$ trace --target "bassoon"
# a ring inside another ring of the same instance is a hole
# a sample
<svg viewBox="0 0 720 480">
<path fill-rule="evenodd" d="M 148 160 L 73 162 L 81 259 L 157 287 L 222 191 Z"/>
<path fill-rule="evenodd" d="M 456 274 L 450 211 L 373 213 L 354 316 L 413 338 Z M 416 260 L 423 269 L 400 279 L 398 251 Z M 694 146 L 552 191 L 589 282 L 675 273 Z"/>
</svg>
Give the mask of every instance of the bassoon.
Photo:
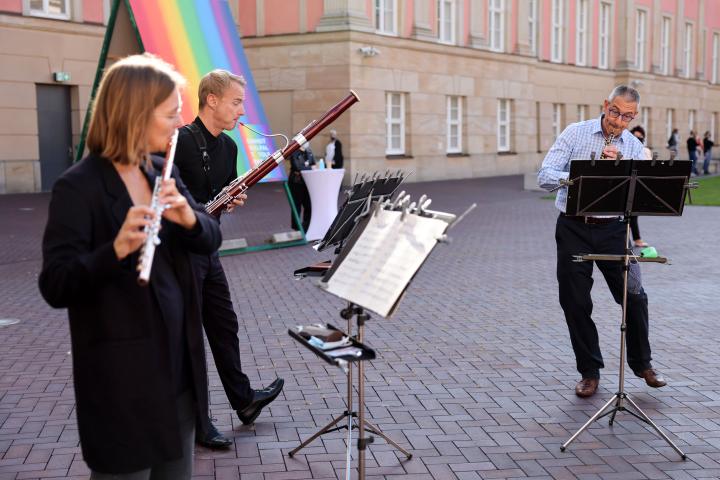
<svg viewBox="0 0 720 480">
<path fill-rule="evenodd" d="M 137 268 L 139 273 L 138 282 L 141 286 L 146 286 L 149 282 L 150 275 L 156 247 L 160 244 L 159 234 L 160 230 L 163 210 L 167 207 L 161 203 L 159 198 L 161 189 L 162 182 L 169 179 L 171 175 L 179 132 L 176 128 L 167 150 L 166 156 L 161 175 L 155 178 L 155 182 L 150 207 L 154 213 L 154 217 L 152 223 L 144 228 L 144 232 L 148 234 L 145 241 L 141 248 Z"/>
<path fill-rule="evenodd" d="M 217 217 L 240 195 L 257 183 L 297 150 L 306 145 L 309 141 L 330 124 L 355 103 L 359 101 L 358 95 L 352 89 L 349 94 L 318 119 L 314 120 L 293 137 L 291 141 L 281 150 L 275 152 L 257 166 L 231 182 L 213 199 L 205 205 L 206 212 Z"/>
</svg>

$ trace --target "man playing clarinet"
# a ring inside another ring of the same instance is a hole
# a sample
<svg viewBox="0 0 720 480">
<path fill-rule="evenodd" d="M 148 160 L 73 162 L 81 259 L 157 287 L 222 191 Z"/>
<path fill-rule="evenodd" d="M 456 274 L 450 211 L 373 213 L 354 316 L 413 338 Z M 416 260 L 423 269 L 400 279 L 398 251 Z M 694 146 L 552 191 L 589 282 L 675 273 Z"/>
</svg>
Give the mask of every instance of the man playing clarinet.
<svg viewBox="0 0 720 480">
<path fill-rule="evenodd" d="M 199 86 L 199 113 L 193 122 L 180 129 L 175 162 L 188 189 L 197 202 L 205 204 L 237 177 L 237 147 L 233 140 L 222 131 L 234 129 L 240 116 L 244 114 L 245 79 L 224 70 L 215 70 L 202 77 Z M 226 276 L 217 251 L 210 255 L 193 255 L 202 305 L 203 325 L 224 389 L 232 407 L 244 425 L 252 424 L 264 408 L 278 396 L 285 382 L 278 378 L 268 386 L 259 390 L 252 389 L 248 378 L 242 371 L 238 344 L 238 320 L 234 311 Z M 208 415 L 197 421 L 196 441 L 202 445 L 211 448 L 228 448 L 232 442 L 217 431 Z M 227 207 L 228 212 L 237 206 L 243 205 L 246 195 L 242 194 Z"/>
<path fill-rule="evenodd" d="M 591 317 L 593 306 L 591 296 L 593 262 L 573 262 L 573 255 L 583 252 L 593 252 L 599 254 L 622 254 L 626 251 L 624 225 L 619 217 L 590 217 L 566 215 L 567 187 L 559 190 L 555 204 L 560 212 L 557 220 L 555 236 L 557 245 L 557 273 L 560 303 L 565 315 L 576 360 L 577 369 L 582 377 L 575 390 L 579 397 L 590 397 L 597 391 L 603 360 L 599 345 L 597 329 Z M 622 85 L 615 88 L 604 102 L 603 114 L 598 118 L 569 125 L 559 136 L 547 154 L 538 175 L 538 185 L 550 191 L 568 178 L 571 160 L 576 159 L 589 159 L 592 151 L 600 152 L 600 158 L 616 159 L 619 151 L 628 159 L 644 159 L 643 146 L 626 128 L 638 113 L 639 95 L 635 89 Z M 636 291 L 627 291 L 627 361 L 636 376 L 643 378 L 649 386 L 656 388 L 667 385 L 661 375 L 652 368 L 649 339 L 648 306 L 647 296 L 640 285 Z M 618 262 L 595 262 L 603 275 L 616 302 L 623 305 L 623 266 Z"/>
</svg>

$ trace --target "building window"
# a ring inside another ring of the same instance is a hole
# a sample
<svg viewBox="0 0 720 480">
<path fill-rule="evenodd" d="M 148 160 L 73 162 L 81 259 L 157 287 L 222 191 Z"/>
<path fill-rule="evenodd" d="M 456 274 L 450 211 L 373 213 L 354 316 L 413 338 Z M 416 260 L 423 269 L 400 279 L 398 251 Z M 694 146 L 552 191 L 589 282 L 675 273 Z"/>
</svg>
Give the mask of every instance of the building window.
<svg viewBox="0 0 720 480">
<path fill-rule="evenodd" d="M 447 96 L 447 136 L 446 140 L 447 150 L 446 148 L 447 153 L 462 153 L 462 98 L 458 96 Z"/>
<path fill-rule="evenodd" d="M 29 0 L 27 3 L 27 11 L 28 15 L 45 17 L 57 19 L 70 19 L 70 0 Z"/>
<path fill-rule="evenodd" d="M 635 56 L 635 65 L 638 71 L 643 71 L 645 64 L 645 52 L 646 22 L 647 16 L 645 10 L 638 10 L 636 20 Z"/>
<path fill-rule="evenodd" d="M 673 120 L 674 114 L 673 109 L 667 109 L 666 116 L 666 136 L 669 140 L 670 139 L 673 129 L 674 129 L 673 124 L 674 118 Z"/>
<path fill-rule="evenodd" d="M 405 96 L 401 93 L 395 93 L 387 92 L 386 97 L 386 154 L 405 154 Z"/>
<path fill-rule="evenodd" d="M 640 116 L 639 120 L 641 125 L 645 131 L 645 146 L 650 144 L 649 136 L 650 137 L 650 107 L 641 107 Z"/>
<path fill-rule="evenodd" d="M 587 117 L 587 106 L 585 105 L 577 105 L 577 116 L 578 122 L 586 121 Z"/>
<path fill-rule="evenodd" d="M 577 8 L 576 29 L 576 64 L 582 66 L 587 65 L 588 24 L 589 12 L 589 0 L 578 0 Z"/>
<path fill-rule="evenodd" d="M 491 50 L 500 52 L 504 51 L 504 36 L 505 31 L 504 26 L 505 21 L 504 12 L 504 0 L 489 0 L 489 25 L 490 47 Z"/>
<path fill-rule="evenodd" d="M 375 0 L 375 19 L 377 32 L 380 33 L 393 35 L 397 35 L 396 20 L 397 4 L 397 0 Z"/>
<path fill-rule="evenodd" d="M 551 4 L 552 14 L 551 41 L 551 62 L 563 62 L 563 57 L 562 53 L 563 43 L 563 0 L 552 0 L 552 6 Z"/>
<path fill-rule="evenodd" d="M 553 140 L 557 139 L 562 131 L 562 123 L 563 104 L 553 104 L 553 114 L 552 118 L 553 136 Z"/>
<path fill-rule="evenodd" d="M 529 14 L 528 18 L 529 34 L 529 48 L 532 55 L 535 56 L 537 55 L 538 19 L 538 11 L 537 0 L 529 0 Z"/>
<path fill-rule="evenodd" d="M 686 23 L 685 30 L 684 48 L 683 55 L 684 60 L 683 71 L 685 78 L 691 78 L 692 64 L 692 48 L 693 26 L 691 23 Z"/>
<path fill-rule="evenodd" d="M 711 82 L 715 84 L 719 83 L 719 78 L 720 74 L 719 70 L 720 66 L 720 34 L 714 32 L 713 36 L 712 47 L 712 57 L 711 78 Z"/>
<path fill-rule="evenodd" d="M 661 31 L 661 41 L 660 52 L 661 56 L 660 61 L 660 73 L 664 75 L 669 75 L 670 71 L 671 45 L 670 41 L 671 35 L 671 19 L 667 17 L 663 17 Z"/>
<path fill-rule="evenodd" d="M 455 44 L 456 42 L 456 2 L 455 0 L 439 0 L 438 5 L 439 38 L 442 43 Z"/>
<path fill-rule="evenodd" d="M 511 111 L 511 101 L 507 99 L 499 99 L 497 106 L 497 148 L 499 152 L 505 152 L 510 151 L 510 133 Z"/>
<path fill-rule="evenodd" d="M 689 110 L 688 115 L 688 131 L 692 131 L 695 130 L 695 123 L 696 111 L 694 110 Z"/>
<path fill-rule="evenodd" d="M 717 112 L 713 112 L 710 117 L 710 128 L 709 130 L 711 134 L 711 138 L 714 142 L 718 138 L 717 125 L 717 118 L 718 114 Z"/>
<path fill-rule="evenodd" d="M 598 67 L 606 70 L 609 66 L 609 35 L 611 6 L 606 3 L 600 3 L 599 26 L 599 39 L 598 46 L 599 50 L 598 54 Z"/>
</svg>

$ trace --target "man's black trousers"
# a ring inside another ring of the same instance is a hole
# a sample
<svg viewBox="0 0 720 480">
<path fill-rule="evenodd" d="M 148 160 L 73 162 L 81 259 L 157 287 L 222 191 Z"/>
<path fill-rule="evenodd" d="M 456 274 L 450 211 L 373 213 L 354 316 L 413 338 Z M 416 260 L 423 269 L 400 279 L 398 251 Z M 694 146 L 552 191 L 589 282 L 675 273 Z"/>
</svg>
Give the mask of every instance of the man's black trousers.
<svg viewBox="0 0 720 480">
<path fill-rule="evenodd" d="M 244 408 L 252 401 L 253 393 L 248 377 L 242 371 L 240 358 L 238 334 L 239 327 L 237 317 L 233 308 L 227 279 L 217 252 L 210 255 L 193 255 L 194 266 L 201 298 L 203 325 L 223 387 L 233 409 L 238 410 Z"/>
<path fill-rule="evenodd" d="M 596 326 L 591 317 L 593 306 L 591 297 L 593 262 L 573 262 L 573 254 L 623 254 L 625 250 L 625 224 L 619 220 L 606 224 L 587 224 L 578 219 L 559 215 L 556 226 L 557 260 L 557 273 L 560 303 L 565 315 L 578 369 L 583 378 L 598 378 L 600 369 L 604 367 Z M 637 373 L 651 367 L 651 352 L 648 336 L 648 302 L 646 293 L 641 289 L 639 294 L 628 294 L 627 303 L 626 335 L 627 359 L 630 368 Z M 616 302 L 622 307 L 623 295 L 623 263 L 616 261 L 595 262 L 602 273 Z M 617 323 L 613 323 L 613 331 L 619 331 L 621 310 L 617 310 Z"/>
</svg>

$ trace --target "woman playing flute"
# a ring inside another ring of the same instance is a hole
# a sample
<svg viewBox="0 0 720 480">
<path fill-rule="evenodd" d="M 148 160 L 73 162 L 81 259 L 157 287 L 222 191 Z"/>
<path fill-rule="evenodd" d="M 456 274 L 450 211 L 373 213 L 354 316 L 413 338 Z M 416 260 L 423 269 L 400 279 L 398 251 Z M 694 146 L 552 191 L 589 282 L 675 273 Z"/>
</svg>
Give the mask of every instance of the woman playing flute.
<svg viewBox="0 0 720 480">
<path fill-rule="evenodd" d="M 89 155 L 65 172 L 54 185 L 43 243 L 43 265 L 39 281 L 40 291 L 50 306 L 68 309 L 71 338 L 77 418 L 83 457 L 92 471 L 91 479 L 190 479 L 192 467 L 193 430 L 198 406 L 206 404 L 206 376 L 200 314 L 188 252 L 209 254 L 218 248 L 221 238 L 217 222 L 197 207 L 176 175 L 163 183 L 158 198 L 164 206 L 159 244 L 155 253 L 149 287 L 138 286 L 137 255 L 146 238 L 145 227 L 153 221 L 152 186 L 163 160 L 151 157 L 150 152 L 164 151 L 182 121 L 180 115 L 180 91 L 185 81 L 170 65 L 151 55 L 135 55 L 118 61 L 105 72 L 94 103 L 87 139 Z"/>
</svg>

